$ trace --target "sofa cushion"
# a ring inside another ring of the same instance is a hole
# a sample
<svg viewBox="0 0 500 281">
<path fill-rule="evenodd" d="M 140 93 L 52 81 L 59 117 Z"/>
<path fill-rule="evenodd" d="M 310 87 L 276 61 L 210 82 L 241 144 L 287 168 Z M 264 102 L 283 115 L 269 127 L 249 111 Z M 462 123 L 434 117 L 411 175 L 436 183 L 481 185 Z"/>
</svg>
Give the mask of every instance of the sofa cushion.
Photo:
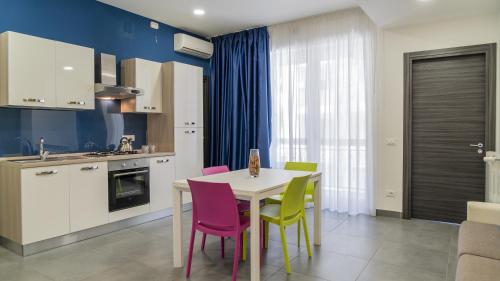
<svg viewBox="0 0 500 281">
<path fill-rule="evenodd" d="M 460 257 L 457 266 L 456 281 L 498 281 L 500 277 L 500 260 L 493 259 L 487 258 L 471 255 L 465 254 Z"/>
<path fill-rule="evenodd" d="M 461 226 L 459 231 L 458 250 L 458 256 L 467 254 L 485 257 L 500 260 L 500 226 L 495 225 L 479 223 L 468 221 L 464 221 Z"/>
</svg>

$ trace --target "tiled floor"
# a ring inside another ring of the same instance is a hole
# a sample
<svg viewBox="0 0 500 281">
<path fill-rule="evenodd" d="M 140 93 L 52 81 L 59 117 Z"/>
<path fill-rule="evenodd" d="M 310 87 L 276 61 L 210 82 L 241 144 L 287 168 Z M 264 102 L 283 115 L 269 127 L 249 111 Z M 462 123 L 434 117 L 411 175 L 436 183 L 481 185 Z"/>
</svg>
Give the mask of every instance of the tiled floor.
<svg viewBox="0 0 500 281">
<path fill-rule="evenodd" d="M 297 248 L 295 227 L 288 228 L 289 250 L 293 274 L 288 275 L 284 272 L 282 252 L 277 227 L 271 227 L 270 246 L 265 254 L 262 270 L 262 280 L 271 281 L 290 280 L 288 281 L 355 280 L 420 281 L 453 280 L 456 266 L 456 255 L 458 227 L 454 225 L 415 220 L 409 221 L 390 218 L 361 216 L 352 217 L 324 211 L 323 220 L 323 243 L 321 247 L 313 247 L 313 257 L 308 259 L 303 242 L 301 249 Z M 185 280 L 183 269 L 174 269 L 172 265 L 172 246 L 171 242 L 172 224 L 171 217 L 56 249 L 47 252 L 24 258 L 19 257 L 0 247 L 0 281 L 22 280 L 39 281 L 62 280 L 117 280 L 166 281 Z M 221 259 L 219 255 L 219 240 L 208 237 L 205 253 L 199 251 L 199 238 L 194 256 L 191 280 L 216 281 L 231 280 L 233 241 L 226 242 L 226 259 Z M 249 262 L 241 263 L 237 280 L 249 280 Z M 185 218 L 186 234 L 190 226 L 190 213 L 186 213 Z M 312 215 L 309 211 L 309 227 L 312 227 Z M 187 234 L 183 245 L 187 248 Z"/>
</svg>

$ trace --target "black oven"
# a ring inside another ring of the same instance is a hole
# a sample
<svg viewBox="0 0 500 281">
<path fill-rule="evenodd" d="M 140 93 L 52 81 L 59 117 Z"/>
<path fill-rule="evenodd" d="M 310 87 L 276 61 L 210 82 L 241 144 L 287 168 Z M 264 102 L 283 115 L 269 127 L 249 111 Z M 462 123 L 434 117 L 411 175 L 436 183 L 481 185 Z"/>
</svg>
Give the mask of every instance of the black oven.
<svg viewBox="0 0 500 281">
<path fill-rule="evenodd" d="M 148 159 L 144 158 L 142 159 L 136 159 L 120 161 L 110 161 L 108 164 L 109 210 L 111 212 L 150 203 L 149 174 L 149 163 Z"/>
</svg>

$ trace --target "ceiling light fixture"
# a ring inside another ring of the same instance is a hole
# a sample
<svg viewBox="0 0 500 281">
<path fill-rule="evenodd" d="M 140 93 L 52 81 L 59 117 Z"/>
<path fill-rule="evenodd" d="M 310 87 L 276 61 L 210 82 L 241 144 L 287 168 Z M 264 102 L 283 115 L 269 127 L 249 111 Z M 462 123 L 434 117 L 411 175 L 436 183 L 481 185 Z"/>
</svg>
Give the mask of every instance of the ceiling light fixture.
<svg viewBox="0 0 500 281">
<path fill-rule="evenodd" d="M 204 15 L 205 13 L 205 11 L 201 9 L 195 9 L 194 11 L 193 9 L 193 14 L 199 16 Z"/>
</svg>

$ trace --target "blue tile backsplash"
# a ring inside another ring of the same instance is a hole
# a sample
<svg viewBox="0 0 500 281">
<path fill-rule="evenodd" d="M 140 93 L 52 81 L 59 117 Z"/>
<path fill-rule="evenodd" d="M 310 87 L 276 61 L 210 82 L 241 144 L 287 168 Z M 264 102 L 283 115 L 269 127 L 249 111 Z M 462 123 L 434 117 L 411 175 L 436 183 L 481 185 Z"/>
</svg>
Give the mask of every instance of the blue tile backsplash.
<svg viewBox="0 0 500 281">
<path fill-rule="evenodd" d="M 209 61 L 174 52 L 173 47 L 173 35 L 178 32 L 186 32 L 168 25 L 160 24 L 159 30 L 154 30 L 149 27 L 150 19 L 92 0 L 18 0 L 14 1 L 0 1 L 0 32 L 13 31 L 93 48 L 96 54 L 103 52 L 115 55 L 118 62 L 124 59 L 136 57 L 160 62 L 171 61 L 178 61 L 203 67 L 205 75 L 209 73 Z M 96 100 L 96 110 L 86 111 L 70 111 L 0 108 L 0 156 L 29 155 L 37 153 L 39 138 L 43 136 L 48 150 L 54 153 L 75 152 L 115 149 L 121 136 L 126 133 L 136 135 L 135 147 L 139 148 L 146 142 L 147 120 L 146 114 L 120 114 L 119 109 L 119 101 Z"/>
<path fill-rule="evenodd" d="M 0 156 L 34 155 L 38 153 L 38 146 L 40 137 L 44 137 L 47 149 L 52 153 L 84 152 L 116 149 L 120 139 L 124 135 L 135 135 L 134 147 L 138 148 L 146 142 L 147 114 L 120 114 L 120 102 L 112 100 L 96 100 L 96 109 L 89 111 L 67 111 L 0 108 L 0 115 L 2 119 L 0 123 Z"/>
</svg>

